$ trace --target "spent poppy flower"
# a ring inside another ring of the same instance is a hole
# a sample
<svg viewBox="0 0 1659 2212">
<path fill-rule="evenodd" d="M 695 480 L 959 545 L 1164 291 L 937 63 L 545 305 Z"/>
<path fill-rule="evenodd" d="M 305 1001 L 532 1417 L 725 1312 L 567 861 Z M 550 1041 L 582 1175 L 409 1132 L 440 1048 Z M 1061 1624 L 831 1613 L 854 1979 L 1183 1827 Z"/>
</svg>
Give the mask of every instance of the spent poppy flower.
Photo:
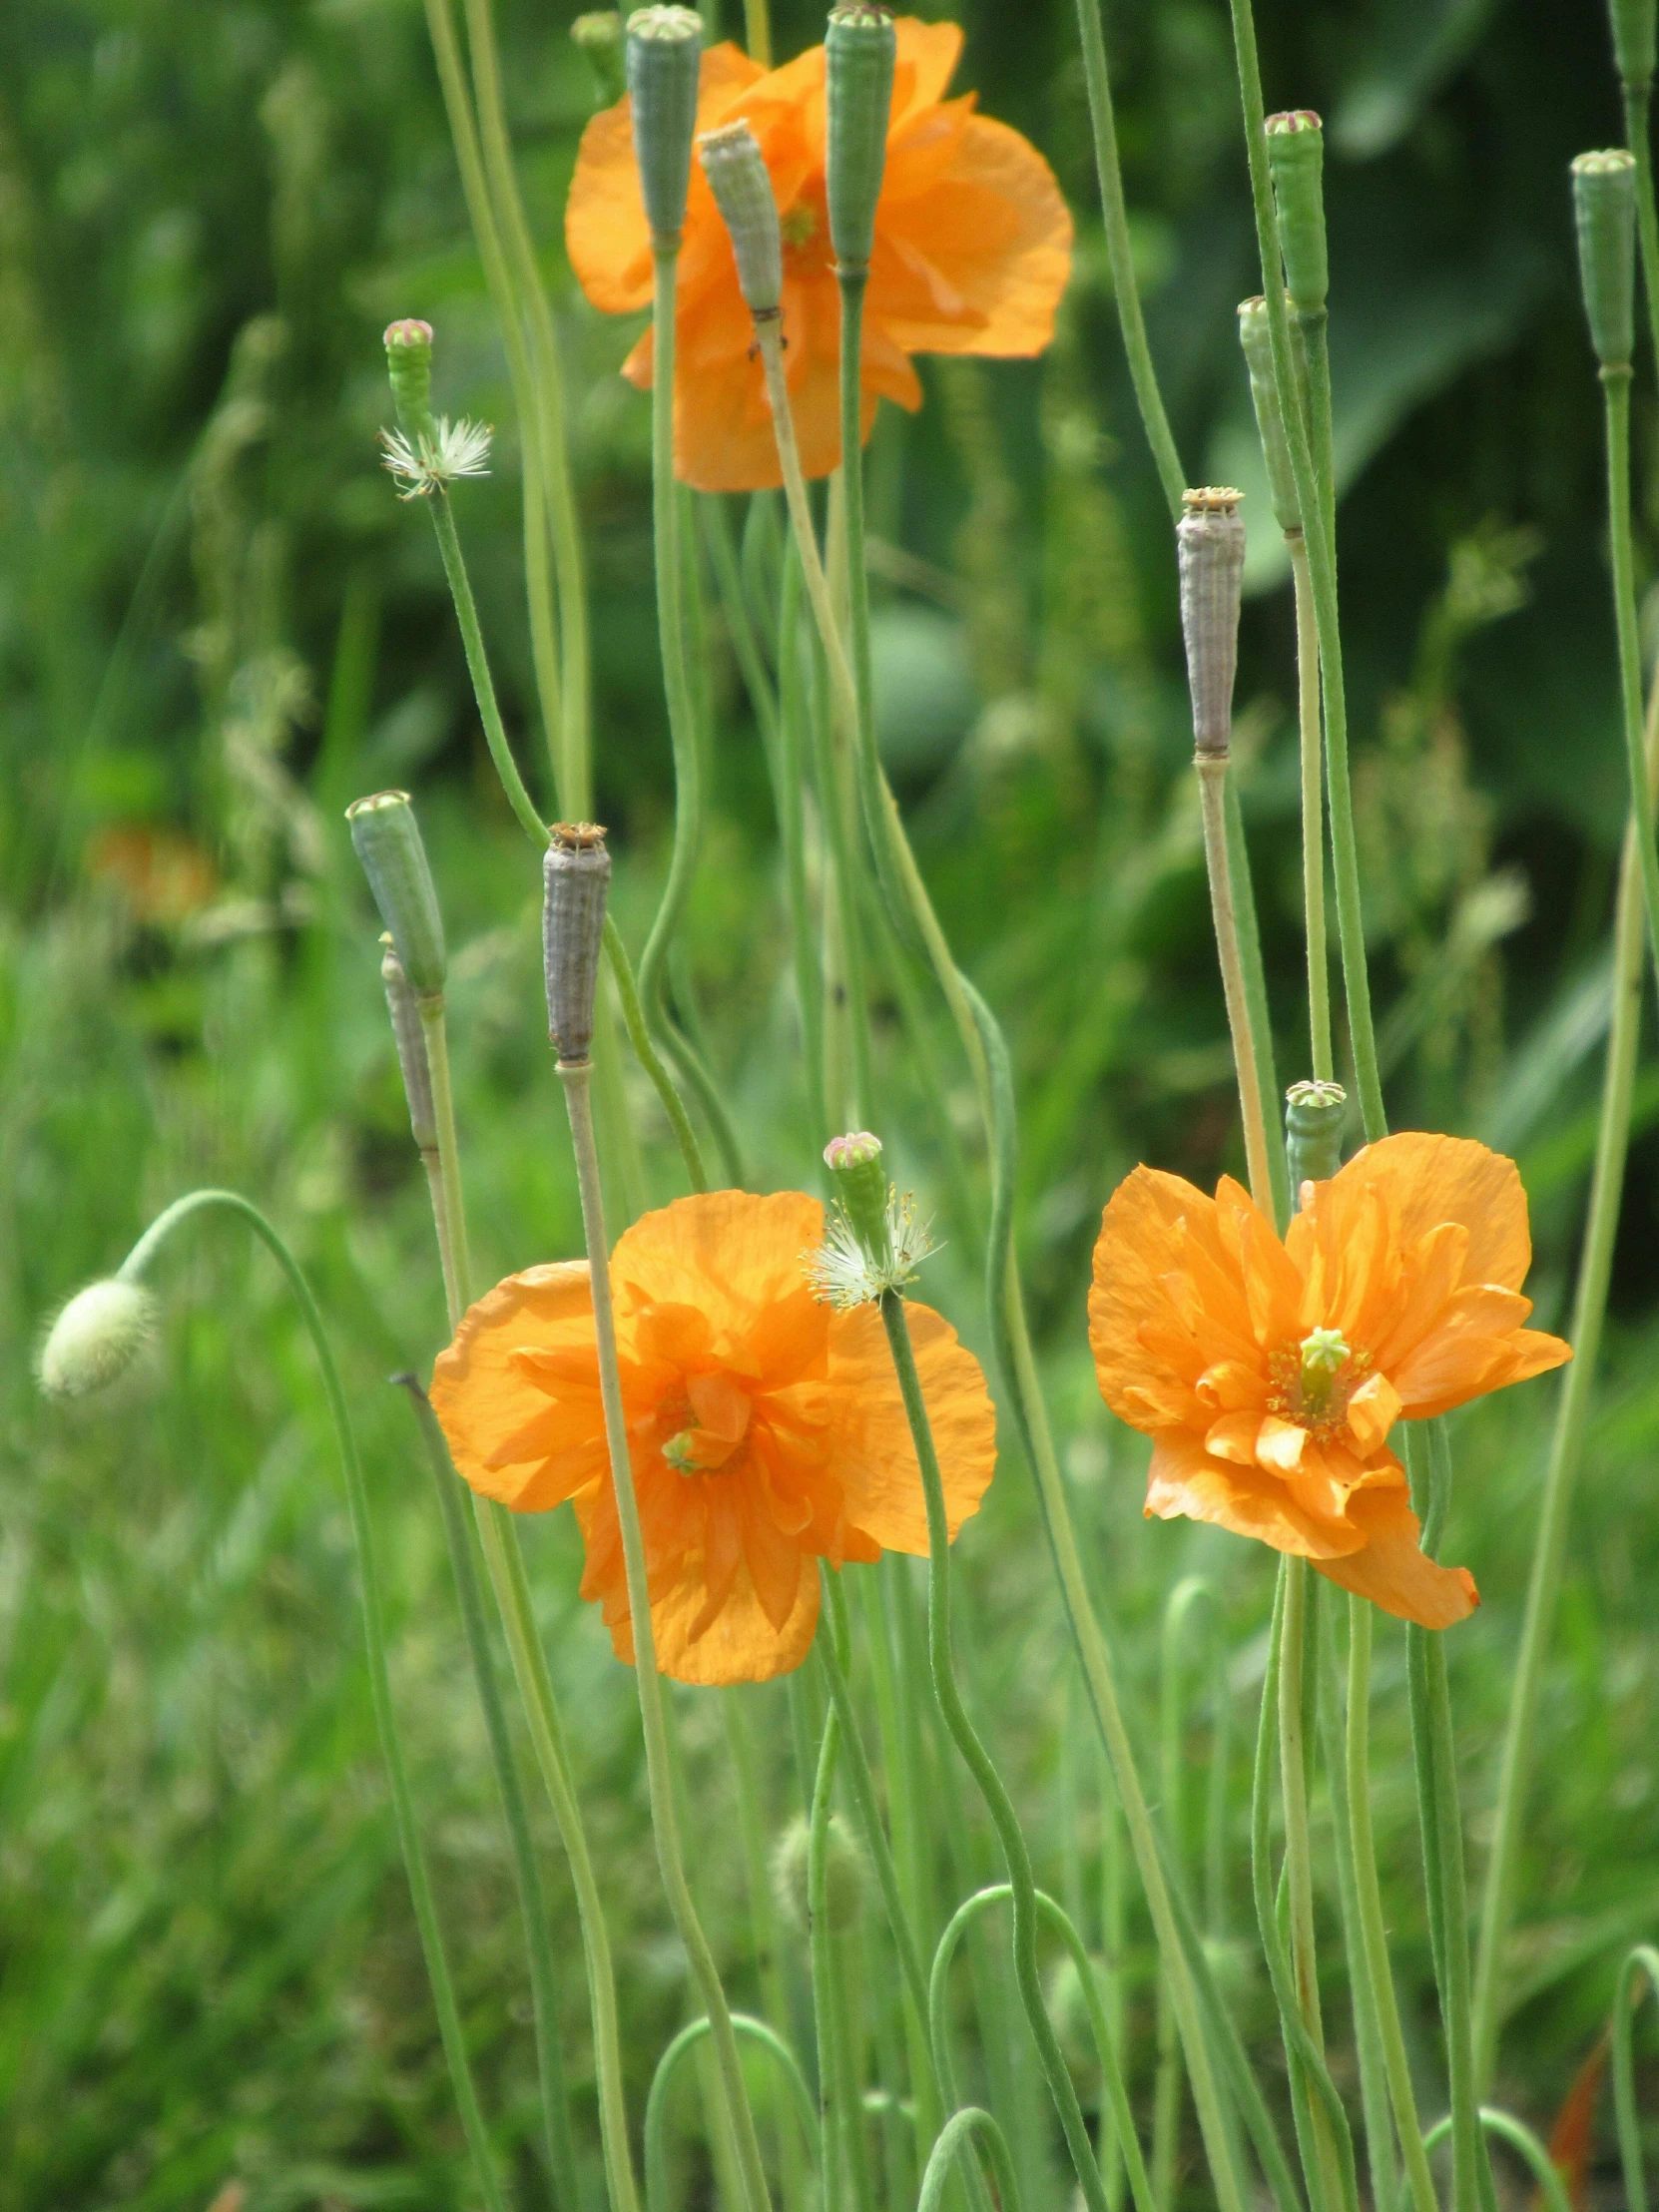
<svg viewBox="0 0 1659 2212">
<path fill-rule="evenodd" d="M 1103 1396 L 1124 1421 L 1154 1437 L 1146 1513 L 1214 1521 L 1309 1561 L 1333 1581 L 1425 1628 L 1464 1618 L 1479 1599 L 1467 1570 L 1444 1568 L 1424 1557 L 1402 1467 L 1385 1441 L 1396 1418 L 1432 1416 L 1565 1362 L 1572 1352 L 1560 1339 L 1523 1327 L 1532 1308 L 1519 1292 L 1531 1260 L 1525 1196 L 1513 1163 L 1470 1141 L 1412 1132 L 1367 1146 L 1330 1181 L 1303 1185 L 1301 1209 L 1284 1240 L 1239 1184 L 1224 1177 L 1213 1200 L 1177 1176 L 1137 1167 L 1109 1201 L 1095 1252 L 1089 1333 Z"/>
<path fill-rule="evenodd" d="M 885 165 L 864 311 L 862 370 L 864 435 L 882 395 L 913 411 L 922 394 L 910 357 L 915 351 L 1029 357 L 1046 347 L 1069 272 L 1073 224 L 1050 168 L 1019 132 L 975 113 L 975 95 L 943 99 L 962 46 L 960 28 L 905 18 L 896 23 L 897 55 Z M 839 303 L 826 205 L 826 57 L 821 45 L 769 74 L 727 42 L 702 56 L 698 132 L 746 119 L 760 144 L 777 196 L 783 231 L 785 359 L 805 472 L 820 477 L 838 464 Z M 694 164 L 679 269 L 675 410 L 676 473 L 705 491 L 775 487 L 781 480 L 764 380 L 729 239 L 701 166 Z M 638 310 L 652 299 L 653 262 L 625 99 L 589 121 L 565 212 L 570 262 L 590 301 L 609 313 Z M 643 389 L 652 382 L 653 342 L 648 330 L 624 363 L 624 373 Z"/>
<path fill-rule="evenodd" d="M 872 1307 L 836 1313 L 813 1296 L 802 1258 L 825 1234 L 822 1204 L 799 1192 L 763 1197 L 730 1190 L 683 1199 L 643 1217 L 620 1237 L 611 1260 L 620 1371 L 645 1547 L 658 1666 L 681 1680 L 701 1684 L 767 1679 L 799 1665 L 811 1645 L 820 1605 L 816 1559 L 873 1561 L 883 1549 L 926 1554 L 927 1534 L 920 1475 L 879 1315 Z M 470 1309 L 436 1367 L 430 1395 L 459 1470 L 474 1489 L 523 1512 L 573 1501 L 587 1552 L 581 1595 L 601 1602 L 618 1657 L 632 1662 L 633 1641 L 622 1549 L 605 1436 L 588 1267 L 574 1263 L 535 1267 L 505 1280 Z M 906 1309 L 944 1475 L 951 1535 L 977 1507 L 995 1466 L 994 1414 L 978 1363 L 936 1312 L 914 1304 Z"/>
</svg>

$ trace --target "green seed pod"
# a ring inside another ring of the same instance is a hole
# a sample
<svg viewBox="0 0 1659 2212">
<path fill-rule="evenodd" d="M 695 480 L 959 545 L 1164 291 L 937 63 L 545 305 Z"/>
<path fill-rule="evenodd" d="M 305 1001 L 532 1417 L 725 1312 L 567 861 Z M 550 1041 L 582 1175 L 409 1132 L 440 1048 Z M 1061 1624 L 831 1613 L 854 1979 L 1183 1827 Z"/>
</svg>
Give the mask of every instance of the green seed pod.
<svg viewBox="0 0 1659 2212">
<path fill-rule="evenodd" d="M 1293 1204 L 1299 1211 L 1304 1183 L 1327 1181 L 1340 1169 L 1342 1140 L 1346 1117 L 1347 1093 L 1338 1083 L 1324 1081 L 1302 1081 L 1289 1088 L 1286 1103 L 1286 1142 Z"/>
<path fill-rule="evenodd" d="M 619 13 L 611 10 L 582 14 L 570 25 L 571 40 L 585 56 L 593 73 L 596 96 L 600 107 L 610 107 L 622 98 L 626 90 L 623 19 Z"/>
<path fill-rule="evenodd" d="M 865 272 L 872 252 L 876 211 L 882 185 L 897 39 L 891 15 L 884 7 L 857 1 L 831 10 L 826 35 L 828 122 L 827 159 L 827 199 L 831 242 L 840 273 L 856 277 Z"/>
<path fill-rule="evenodd" d="M 412 440 L 431 430 L 430 377 L 434 335 L 431 324 L 417 318 L 405 318 L 390 323 L 382 334 L 395 412 L 400 426 Z"/>
<path fill-rule="evenodd" d="M 1287 289 L 1299 313 L 1317 313 L 1325 307 L 1329 285 L 1328 258 L 1322 182 L 1324 145 L 1321 118 L 1309 109 L 1270 116 L 1266 122 L 1268 159 L 1279 213 L 1281 244 Z"/>
<path fill-rule="evenodd" d="M 406 979 L 418 998 L 442 992 L 446 971 L 446 955 L 441 912 L 409 794 L 389 790 L 354 802 L 346 811 L 352 841 L 384 925 L 393 939 Z"/>
<path fill-rule="evenodd" d="M 1177 526 L 1181 611 L 1191 694 L 1195 753 L 1224 759 L 1229 751 L 1246 537 L 1245 523 L 1238 510 L 1241 494 L 1233 487 L 1208 487 L 1183 493 L 1183 518 Z"/>
<path fill-rule="evenodd" d="M 702 53 L 702 19 L 694 9 L 673 5 L 654 5 L 636 10 L 628 19 L 626 37 L 626 82 L 631 99 L 634 146 L 648 222 L 655 245 L 676 246 L 684 225 L 697 113 Z"/>
<path fill-rule="evenodd" d="M 409 1115 L 413 1142 L 423 1154 L 437 1149 L 436 1121 L 425 1039 L 418 1005 L 389 932 L 379 939 L 383 949 L 381 976 Z"/>
<path fill-rule="evenodd" d="M 1623 85 L 1632 92 L 1647 89 L 1654 77 L 1656 61 L 1656 0 L 1610 0 L 1609 11 L 1617 72 Z"/>
<path fill-rule="evenodd" d="M 1288 535 L 1302 530 L 1301 513 L 1273 359 L 1267 302 L 1261 295 L 1243 301 L 1238 308 L 1240 339 L 1247 365 L 1252 398 L 1267 472 L 1272 506 L 1281 529 Z"/>
<path fill-rule="evenodd" d="M 838 1814 L 830 1815 L 825 1855 L 827 1919 L 830 1933 L 839 1934 L 854 1926 L 863 1909 L 869 1876 L 861 1846 Z M 810 1824 L 804 1816 L 797 1816 L 781 1835 L 774 1850 L 772 1868 L 774 1892 L 782 1912 L 795 1928 L 806 1933 L 810 1926 Z"/>
<path fill-rule="evenodd" d="M 852 1132 L 832 1139 L 823 1154 L 831 1175 L 834 1193 L 867 1255 L 878 1264 L 887 1258 L 889 1241 L 887 1222 L 888 1179 L 880 1140 L 868 1132 Z"/>
<path fill-rule="evenodd" d="M 42 1391 L 53 1398 L 70 1399 L 94 1394 L 111 1386 L 133 1368 L 155 1334 L 156 1308 L 154 1297 L 144 1286 L 116 1278 L 93 1283 L 70 1299 L 56 1318 L 37 1355 L 36 1374 Z"/>
<path fill-rule="evenodd" d="M 1636 180 L 1634 157 L 1622 148 L 1581 154 L 1570 165 L 1575 211 L 1582 294 L 1593 347 L 1603 370 L 1629 369 L 1634 342 Z"/>
<path fill-rule="evenodd" d="M 699 158 L 732 242 L 742 294 L 757 320 L 774 318 L 781 310 L 783 279 L 782 245 L 779 213 L 769 171 L 757 140 L 747 123 L 741 120 L 698 138 Z"/>
<path fill-rule="evenodd" d="M 550 1038 L 563 1065 L 577 1065 L 588 1060 L 593 1033 L 595 1000 L 611 865 L 602 826 L 585 824 L 554 824 L 544 863 L 543 949 Z"/>
</svg>

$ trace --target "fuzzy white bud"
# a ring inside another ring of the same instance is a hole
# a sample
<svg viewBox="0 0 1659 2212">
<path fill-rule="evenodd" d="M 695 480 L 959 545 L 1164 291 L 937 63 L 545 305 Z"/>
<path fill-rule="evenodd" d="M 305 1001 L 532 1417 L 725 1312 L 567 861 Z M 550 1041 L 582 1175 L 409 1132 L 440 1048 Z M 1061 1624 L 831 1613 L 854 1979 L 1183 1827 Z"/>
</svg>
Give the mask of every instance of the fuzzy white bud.
<svg viewBox="0 0 1659 2212">
<path fill-rule="evenodd" d="M 39 1349 L 36 1374 L 43 1392 L 65 1400 L 89 1395 L 109 1387 L 131 1370 L 155 1334 L 156 1305 L 153 1295 L 140 1285 L 111 1279 L 96 1282 L 75 1295 L 59 1314 Z"/>
</svg>

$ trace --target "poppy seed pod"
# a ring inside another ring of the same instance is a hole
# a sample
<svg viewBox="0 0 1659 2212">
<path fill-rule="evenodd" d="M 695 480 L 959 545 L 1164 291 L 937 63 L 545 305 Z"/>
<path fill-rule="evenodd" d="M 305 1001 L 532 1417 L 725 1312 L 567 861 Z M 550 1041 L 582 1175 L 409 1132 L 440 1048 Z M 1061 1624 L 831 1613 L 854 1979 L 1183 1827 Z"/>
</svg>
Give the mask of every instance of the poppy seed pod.
<svg viewBox="0 0 1659 2212">
<path fill-rule="evenodd" d="M 885 1257 L 888 1243 L 887 1215 L 888 1179 L 880 1140 L 868 1132 L 852 1132 L 832 1139 L 823 1154 L 831 1175 L 835 1195 L 867 1255 L 878 1261 Z"/>
<path fill-rule="evenodd" d="M 1242 494 L 1232 487 L 1208 487 L 1183 493 L 1183 516 L 1177 527 L 1181 614 L 1191 696 L 1195 751 L 1200 757 L 1224 758 L 1229 751 L 1246 533 L 1239 507 Z"/>
<path fill-rule="evenodd" d="M 1617 72 L 1625 88 L 1634 91 L 1644 90 L 1650 85 L 1655 72 L 1656 54 L 1656 0 L 1610 0 L 1609 11 Z"/>
<path fill-rule="evenodd" d="M 1582 293 L 1593 347 L 1603 371 L 1628 370 L 1634 343 L 1636 182 L 1634 157 L 1623 148 L 1585 153 L 1570 163 Z"/>
<path fill-rule="evenodd" d="M 1281 245 L 1287 289 L 1299 313 L 1314 314 L 1324 309 L 1330 284 L 1323 194 L 1323 129 L 1320 115 L 1308 109 L 1272 115 L 1266 121 L 1268 159 L 1279 214 Z"/>
<path fill-rule="evenodd" d="M 383 950 L 381 977 L 415 1145 L 423 1153 L 437 1150 L 437 1130 L 429 1067 L 419 1008 L 389 931 L 380 940 Z"/>
<path fill-rule="evenodd" d="M 1286 1144 L 1293 1203 L 1300 1211 L 1302 1185 L 1330 1180 L 1341 1168 L 1341 1144 L 1346 1117 L 1347 1095 L 1342 1086 L 1330 1081 L 1302 1081 L 1292 1086 L 1286 1095 Z"/>
<path fill-rule="evenodd" d="M 883 179 L 896 50 L 896 35 L 891 15 L 884 7 L 857 2 L 831 11 L 825 40 L 828 108 L 826 188 L 830 237 L 840 276 L 857 277 L 865 273 L 872 252 L 876 211 Z"/>
<path fill-rule="evenodd" d="M 636 10 L 627 21 L 625 59 L 627 88 L 632 102 L 633 139 L 643 201 L 654 246 L 676 249 L 685 220 L 702 62 L 702 18 L 692 9 L 671 5 L 657 5 Z"/>
<path fill-rule="evenodd" d="M 626 92 L 626 72 L 624 54 L 624 29 L 621 14 L 615 11 L 595 11 L 578 16 L 570 27 L 570 38 L 585 57 L 593 73 L 596 96 L 601 107 L 612 107 Z"/>
<path fill-rule="evenodd" d="M 730 237 L 744 300 L 757 320 L 775 317 L 781 310 L 783 282 L 782 242 L 778 205 L 764 155 L 749 125 L 742 120 L 702 136 L 697 142 L 699 158 Z"/>
<path fill-rule="evenodd" d="M 588 1060 L 593 1031 L 595 1001 L 611 866 L 603 828 L 593 824 L 554 824 L 544 863 L 543 947 L 549 1033 L 562 1065 L 578 1065 Z"/>
<path fill-rule="evenodd" d="M 412 438 L 429 429 L 431 420 L 430 377 L 434 335 L 431 324 L 413 317 L 394 321 L 385 328 L 383 339 L 394 406 L 399 425 Z"/>
<path fill-rule="evenodd" d="M 112 1385 L 134 1366 L 155 1332 L 156 1308 L 153 1295 L 141 1285 L 116 1278 L 93 1283 L 71 1299 L 60 1312 L 40 1348 L 35 1368 L 42 1392 L 54 1398 L 68 1399 L 91 1395 Z"/>
<path fill-rule="evenodd" d="M 1261 295 L 1242 301 L 1238 309 L 1239 328 L 1275 517 L 1287 535 L 1302 529 L 1301 513 L 1273 357 L 1267 302 Z"/>
<path fill-rule="evenodd" d="M 352 841 L 385 927 L 392 936 L 406 979 L 418 998 L 442 992 L 446 973 L 446 952 L 441 912 L 409 794 L 393 790 L 360 799 L 345 810 Z"/>
</svg>

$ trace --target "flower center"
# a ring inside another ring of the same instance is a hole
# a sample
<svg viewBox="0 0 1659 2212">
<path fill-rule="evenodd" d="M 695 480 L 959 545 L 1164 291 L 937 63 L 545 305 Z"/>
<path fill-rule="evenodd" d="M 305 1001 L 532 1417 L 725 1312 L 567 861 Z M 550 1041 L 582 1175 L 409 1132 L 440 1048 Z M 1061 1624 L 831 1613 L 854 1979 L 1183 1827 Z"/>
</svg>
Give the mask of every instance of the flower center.
<svg viewBox="0 0 1659 2212">
<path fill-rule="evenodd" d="M 1297 1346 L 1286 1346 L 1270 1358 L 1269 1410 L 1322 1439 L 1334 1434 L 1345 1424 L 1349 1402 L 1371 1367 L 1371 1355 L 1352 1350 L 1339 1330 L 1322 1328 L 1313 1331 Z"/>
<path fill-rule="evenodd" d="M 715 1371 L 686 1378 L 681 1387 L 666 1394 L 657 1407 L 656 1428 L 664 1461 L 686 1478 L 723 1470 L 737 1472 L 745 1462 L 744 1446 L 750 1425 L 751 1405 L 747 1392 L 728 1375 Z"/>
<path fill-rule="evenodd" d="M 819 232 L 819 220 L 815 211 L 805 201 L 798 201 L 781 217 L 781 234 L 786 247 L 798 251 L 808 246 Z"/>
</svg>

